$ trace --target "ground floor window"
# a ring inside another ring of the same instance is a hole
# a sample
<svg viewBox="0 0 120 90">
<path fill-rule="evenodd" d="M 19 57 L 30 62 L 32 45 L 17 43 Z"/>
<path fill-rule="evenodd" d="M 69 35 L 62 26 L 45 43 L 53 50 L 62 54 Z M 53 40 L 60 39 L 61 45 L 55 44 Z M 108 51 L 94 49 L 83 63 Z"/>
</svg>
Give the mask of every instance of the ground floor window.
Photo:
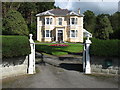
<svg viewBox="0 0 120 90">
<path fill-rule="evenodd" d="M 77 30 L 70 30 L 70 37 L 77 37 Z"/>
<path fill-rule="evenodd" d="M 45 37 L 50 37 L 50 30 L 45 30 Z"/>
</svg>

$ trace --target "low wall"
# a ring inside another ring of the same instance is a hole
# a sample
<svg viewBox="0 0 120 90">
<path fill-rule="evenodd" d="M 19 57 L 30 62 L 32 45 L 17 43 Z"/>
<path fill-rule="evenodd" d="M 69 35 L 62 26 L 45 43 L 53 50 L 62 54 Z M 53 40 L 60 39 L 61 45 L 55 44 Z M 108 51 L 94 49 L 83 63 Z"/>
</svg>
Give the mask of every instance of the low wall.
<svg viewBox="0 0 120 90">
<path fill-rule="evenodd" d="M 111 74 L 118 74 L 119 67 L 118 66 L 118 58 L 108 57 L 110 58 L 101 57 L 97 57 L 93 56 L 95 57 L 91 57 L 91 69 L 92 73 L 98 73 Z"/>
<path fill-rule="evenodd" d="M 7 77 L 20 75 L 25 74 L 27 74 L 28 62 L 28 56 L 24 56 L 22 57 L 17 57 L 13 58 L 5 59 L 2 60 L 2 64 L 0 64 L 0 69 L 2 72 L 2 78 L 6 78 Z"/>
</svg>

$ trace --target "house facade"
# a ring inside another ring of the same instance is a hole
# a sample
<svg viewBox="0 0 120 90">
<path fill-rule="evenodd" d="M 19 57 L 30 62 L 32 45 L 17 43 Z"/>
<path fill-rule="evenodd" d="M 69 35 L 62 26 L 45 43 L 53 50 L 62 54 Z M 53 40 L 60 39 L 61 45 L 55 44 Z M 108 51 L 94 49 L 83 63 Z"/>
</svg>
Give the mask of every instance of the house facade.
<svg viewBox="0 0 120 90">
<path fill-rule="evenodd" d="M 70 11 L 66 9 L 52 9 L 38 14 L 36 15 L 37 17 L 37 40 L 41 42 L 83 42 L 83 16 L 84 15 L 80 14 L 80 10 L 78 10 L 78 13 L 74 12 L 75 11 Z"/>
</svg>

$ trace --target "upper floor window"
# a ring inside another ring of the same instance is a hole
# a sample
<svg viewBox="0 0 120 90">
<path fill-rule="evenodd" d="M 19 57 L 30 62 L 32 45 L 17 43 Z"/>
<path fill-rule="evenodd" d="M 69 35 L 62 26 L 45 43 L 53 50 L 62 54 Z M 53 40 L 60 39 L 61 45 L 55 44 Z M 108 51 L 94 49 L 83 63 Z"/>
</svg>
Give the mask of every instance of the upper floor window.
<svg viewBox="0 0 120 90">
<path fill-rule="evenodd" d="M 71 24 L 73 25 L 77 24 L 77 18 L 71 18 Z"/>
<path fill-rule="evenodd" d="M 70 37 L 77 37 L 77 30 L 70 30 Z"/>
<path fill-rule="evenodd" d="M 57 19 L 59 20 L 59 25 L 62 25 L 62 18 Z"/>
<path fill-rule="evenodd" d="M 46 18 L 46 24 L 50 25 L 51 23 L 52 25 L 52 18 Z"/>
</svg>

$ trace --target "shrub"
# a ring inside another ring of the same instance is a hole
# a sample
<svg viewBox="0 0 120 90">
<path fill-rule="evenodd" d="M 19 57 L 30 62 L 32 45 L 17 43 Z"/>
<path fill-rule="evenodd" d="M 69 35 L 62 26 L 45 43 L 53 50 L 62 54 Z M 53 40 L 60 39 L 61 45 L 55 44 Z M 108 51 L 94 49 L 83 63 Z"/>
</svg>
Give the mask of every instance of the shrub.
<svg viewBox="0 0 120 90">
<path fill-rule="evenodd" d="M 5 58 L 13 57 L 18 56 L 24 56 L 29 54 L 30 52 L 30 46 L 28 38 L 25 36 L 1 36 L 2 38 L 2 57 Z"/>
<path fill-rule="evenodd" d="M 119 44 L 117 43 L 120 43 L 120 40 L 103 40 L 92 38 L 92 43 L 90 49 L 90 53 L 91 55 L 100 56 L 104 56 L 109 57 L 110 56 L 114 57 L 115 56 L 119 56 L 118 52 L 120 47 L 118 46 Z"/>
<path fill-rule="evenodd" d="M 3 20 L 3 34 L 6 35 L 28 35 L 29 33 L 27 25 L 24 19 L 20 13 L 18 11 L 14 10 L 9 10 L 6 16 Z"/>
</svg>

